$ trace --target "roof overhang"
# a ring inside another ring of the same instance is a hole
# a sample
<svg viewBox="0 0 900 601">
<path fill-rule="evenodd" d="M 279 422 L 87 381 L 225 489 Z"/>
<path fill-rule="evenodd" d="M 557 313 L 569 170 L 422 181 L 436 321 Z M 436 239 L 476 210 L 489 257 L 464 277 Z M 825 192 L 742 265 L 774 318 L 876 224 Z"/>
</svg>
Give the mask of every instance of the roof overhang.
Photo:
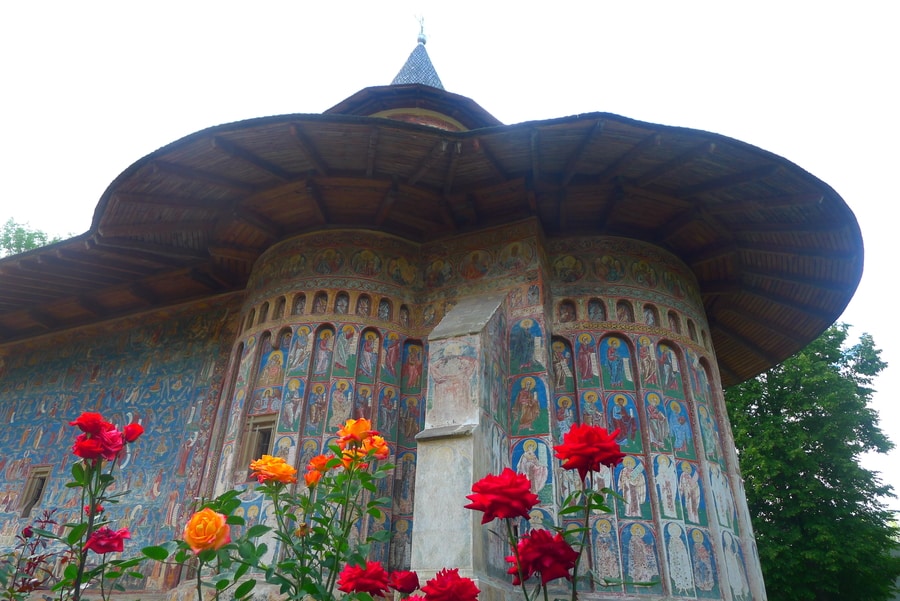
<svg viewBox="0 0 900 601">
<path fill-rule="evenodd" d="M 603 112 L 453 133 L 409 123 L 344 113 L 371 100 L 366 89 L 323 115 L 282 115 L 222 125 L 191 134 L 137 161 L 112 183 L 99 201 L 90 231 L 75 238 L 0 261 L 0 344 L 152 308 L 243 289 L 258 255 L 278 240 L 321 229 L 355 227 L 384 231 L 419 242 L 529 217 L 538 217 L 547 235 L 623 235 L 653 243 L 679 256 L 697 276 L 724 382 L 728 386 L 757 374 L 803 348 L 839 317 L 855 290 L 862 273 L 863 249 L 859 227 L 848 205 L 828 185 L 779 156 L 715 133 L 644 123 Z M 446 107 L 428 106 L 447 114 Z"/>
</svg>

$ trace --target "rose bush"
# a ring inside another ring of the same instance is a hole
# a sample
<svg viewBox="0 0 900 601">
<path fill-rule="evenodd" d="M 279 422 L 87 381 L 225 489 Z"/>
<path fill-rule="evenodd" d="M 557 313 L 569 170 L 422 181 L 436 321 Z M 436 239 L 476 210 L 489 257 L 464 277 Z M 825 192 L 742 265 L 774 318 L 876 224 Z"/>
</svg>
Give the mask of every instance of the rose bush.
<svg viewBox="0 0 900 601">
<path fill-rule="evenodd" d="M 307 464 L 303 480 L 306 486 L 291 490 L 297 480 L 296 471 L 281 458 L 266 455 L 250 463 L 251 476 L 257 480 L 256 490 L 269 500 L 275 527 L 259 524 L 248 528 L 232 540 L 224 534 L 230 526 L 245 526 L 244 519 L 233 513 L 240 506 L 239 491 L 233 490 L 203 504 L 186 526 L 182 540 L 142 550 L 151 559 L 195 564 L 197 599 L 202 601 L 204 586 L 213 586 L 216 596 L 232 587 L 234 598 L 245 599 L 252 593 L 256 580 L 246 576 L 254 569 L 288 599 L 296 601 L 334 601 L 338 591 L 344 600 L 367 600 L 388 595 L 392 589 L 405 597 L 419 589 L 418 576 L 412 572 L 388 573 L 380 563 L 366 558 L 372 544 L 386 542 L 391 534 L 385 530 L 374 532 L 351 544 L 351 531 L 362 519 L 382 517 L 389 498 L 376 496 L 377 482 L 387 476 L 393 466 L 384 462 L 390 456 L 390 446 L 367 419 L 352 419 L 342 425 L 327 453 L 313 457 Z M 422 590 L 427 601 L 476 599 L 477 591 L 473 582 L 453 572 L 429 581 Z M 268 552 L 271 544 L 278 545 L 274 553 Z"/>
<path fill-rule="evenodd" d="M 290 489 L 298 482 L 297 472 L 282 459 L 266 455 L 250 463 L 251 474 L 257 481 L 256 490 L 269 500 L 275 527 L 259 524 L 251 527 L 231 541 L 229 526 L 245 526 L 244 520 L 233 513 L 242 504 L 235 489 L 203 504 L 186 525 L 181 542 L 143 549 L 146 556 L 165 561 L 175 548 L 174 560 L 181 563 L 194 561 L 198 601 L 203 601 L 203 585 L 213 586 L 216 596 L 233 586 L 235 599 L 247 599 L 257 582 L 247 576 L 253 568 L 290 601 L 335 601 L 337 589 L 345 600 L 387 597 L 393 590 L 409 601 L 476 601 L 480 591 L 471 579 L 460 576 L 458 569 L 442 569 L 421 587 L 417 573 L 409 571 L 388 572 L 380 563 L 367 558 L 372 544 L 387 541 L 390 534 L 383 529 L 351 543 L 351 530 L 364 516 L 380 517 L 390 498 L 376 497 L 377 483 L 394 467 L 383 462 L 391 453 L 388 445 L 367 419 L 349 420 L 339 429 L 328 453 L 310 458 L 299 490 Z M 466 508 L 483 512 L 482 524 L 504 520 L 511 554 L 506 558 L 513 584 L 521 587 L 526 601 L 535 601 L 553 580 L 569 580 L 574 601 L 580 577 L 577 563 L 588 546 L 589 516 L 594 511 L 610 512 L 605 499 L 610 490 L 593 491 L 592 479 L 601 466 L 615 466 L 624 456 L 611 433 L 597 426 L 575 426 L 565 435 L 562 443 L 554 447 L 564 469 L 578 471 L 583 486 L 564 500 L 560 515 L 582 512 L 583 523 L 572 531 L 536 529 L 521 537 L 513 521 L 529 517 L 530 512 L 540 501 L 527 477 L 507 468 L 497 475 L 489 474 L 474 484 Z M 274 553 L 269 553 L 270 542 L 278 545 Z"/>
<path fill-rule="evenodd" d="M 70 599 L 78 601 L 87 587 L 98 584 L 101 598 L 108 599 L 111 585 L 114 590 L 124 590 L 115 580 L 124 575 L 139 577 L 144 576 L 133 569 L 143 558 L 137 557 L 126 559 L 107 559 L 109 554 L 123 552 L 130 534 L 127 528 L 116 530 L 109 527 L 109 521 L 104 516 L 104 503 L 115 504 L 124 491 L 109 492 L 115 480 L 113 473 L 118 463 L 125 455 L 127 445 L 135 442 L 145 431 L 139 423 L 128 424 L 121 430 L 107 420 L 99 412 L 83 412 L 68 424 L 80 430 L 72 446 L 72 454 L 79 459 L 71 467 L 73 481 L 65 485 L 80 494 L 81 516 L 77 522 L 58 524 L 51 518 L 46 516 L 33 527 L 26 527 L 22 536 L 32 541 L 22 547 L 23 551 L 31 547 L 33 556 L 25 565 L 25 572 L 34 574 L 40 565 L 55 560 L 65 567 L 51 590 L 58 593 L 60 601 Z M 55 577 L 48 568 L 46 577 L 32 580 L 43 583 Z M 92 563 L 89 551 L 99 556 L 99 564 Z M 34 553 L 35 545 L 47 549 L 47 553 Z"/>
</svg>

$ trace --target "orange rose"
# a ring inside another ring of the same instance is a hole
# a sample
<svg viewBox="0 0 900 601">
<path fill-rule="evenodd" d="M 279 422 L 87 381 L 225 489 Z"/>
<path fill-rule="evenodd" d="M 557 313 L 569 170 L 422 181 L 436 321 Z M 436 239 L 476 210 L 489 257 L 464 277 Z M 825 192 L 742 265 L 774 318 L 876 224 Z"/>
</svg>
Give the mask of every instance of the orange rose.
<svg viewBox="0 0 900 601">
<path fill-rule="evenodd" d="M 346 448 L 347 445 L 354 446 L 358 446 L 362 444 L 365 439 L 372 435 L 377 434 L 377 432 L 373 431 L 371 421 L 362 417 L 361 419 L 348 419 L 344 425 L 338 431 L 339 438 L 338 443 L 341 448 Z"/>
<path fill-rule="evenodd" d="M 349 470 L 354 463 L 356 464 L 358 469 L 364 470 L 368 468 L 368 463 L 360 460 L 365 457 L 365 451 L 360 448 L 347 448 L 342 453 L 341 460 L 345 469 Z"/>
<path fill-rule="evenodd" d="M 226 521 L 226 516 L 208 508 L 204 508 L 193 515 L 185 527 L 183 535 L 184 540 L 196 554 L 208 549 L 217 550 L 230 542 L 230 528 Z"/>
<path fill-rule="evenodd" d="M 314 470 L 305 473 L 304 477 L 306 485 L 311 488 L 317 484 L 321 480 L 322 476 L 322 472 Z"/>
<path fill-rule="evenodd" d="M 373 457 L 379 460 L 383 460 L 387 459 L 390 453 L 389 446 L 382 436 L 378 435 L 374 435 L 367 438 L 363 441 L 363 451 L 367 454 L 371 452 Z"/>
<path fill-rule="evenodd" d="M 263 455 L 261 458 L 250 463 L 251 476 L 256 477 L 259 483 L 263 483 L 269 481 L 274 481 L 287 484 L 297 482 L 296 469 L 286 463 L 284 458 L 267 455 Z"/>
<path fill-rule="evenodd" d="M 306 469 L 310 471 L 317 471 L 323 473 L 328 472 L 328 462 L 332 460 L 335 456 L 331 455 L 325 455 L 321 454 L 312 458 L 309 462 Z"/>
</svg>

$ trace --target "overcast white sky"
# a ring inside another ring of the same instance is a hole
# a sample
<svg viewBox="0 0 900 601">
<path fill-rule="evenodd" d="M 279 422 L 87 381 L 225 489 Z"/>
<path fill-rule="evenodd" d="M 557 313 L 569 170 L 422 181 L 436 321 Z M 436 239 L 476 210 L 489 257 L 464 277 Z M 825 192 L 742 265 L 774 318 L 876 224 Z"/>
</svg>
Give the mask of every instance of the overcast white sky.
<svg viewBox="0 0 900 601">
<path fill-rule="evenodd" d="M 645 121 L 712 131 L 748 142 L 787 158 L 833 186 L 856 213 L 867 245 L 865 273 L 858 291 L 842 320 L 855 326 L 854 334 L 871 333 L 890 366 L 876 382 L 876 403 L 885 431 L 900 444 L 900 410 L 894 400 L 900 390 L 900 323 L 894 306 L 897 196 L 894 174 L 898 172 L 900 42 L 893 2 L 769 1 L 545 2 L 530 10 L 524 2 L 479 1 L 255 2 L 164 0 L 152 2 L 92 1 L 5 2 L 0 5 L 0 104 L 2 119 L 0 223 L 10 217 L 56 235 L 87 231 L 97 202 L 108 184 L 133 162 L 164 144 L 214 124 L 273 114 L 322 112 L 363 87 L 389 83 L 416 44 L 417 14 L 425 15 L 429 54 L 447 90 L 470 97 L 506 124 L 602 110 Z M 900 491 L 900 453 L 871 458 L 869 463 Z"/>
</svg>

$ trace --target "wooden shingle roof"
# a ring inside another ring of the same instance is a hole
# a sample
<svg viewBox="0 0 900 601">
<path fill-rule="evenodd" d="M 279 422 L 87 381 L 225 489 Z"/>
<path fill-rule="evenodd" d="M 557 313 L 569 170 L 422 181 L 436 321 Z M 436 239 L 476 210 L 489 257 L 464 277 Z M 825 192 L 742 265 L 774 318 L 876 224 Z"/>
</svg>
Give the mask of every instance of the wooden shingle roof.
<svg viewBox="0 0 900 601">
<path fill-rule="evenodd" d="M 255 119 L 213 127 L 187 136 L 140 159 L 113 181 L 100 200 L 89 232 L 75 238 L 0 261 L 0 344 L 156 307 L 243 289 L 258 255 L 275 242 L 306 232 L 343 227 L 372 228 L 418 242 L 533 216 L 539 219 L 547 235 L 617 235 L 649 241 L 681 257 L 697 276 L 724 382 L 728 386 L 757 374 L 799 350 L 835 321 L 848 303 L 862 275 L 863 249 L 859 227 L 848 205 L 828 185 L 783 158 L 733 139 L 702 131 L 644 123 L 611 114 L 596 113 L 510 125 L 497 125 L 474 102 L 414 83 L 403 88 L 438 105 L 469 111 L 474 129 L 456 132 L 356 114 L 340 114 L 340 104 L 325 115 L 296 114 Z M 354 96 L 358 102 L 379 104 L 396 89 L 372 88 Z"/>
</svg>

